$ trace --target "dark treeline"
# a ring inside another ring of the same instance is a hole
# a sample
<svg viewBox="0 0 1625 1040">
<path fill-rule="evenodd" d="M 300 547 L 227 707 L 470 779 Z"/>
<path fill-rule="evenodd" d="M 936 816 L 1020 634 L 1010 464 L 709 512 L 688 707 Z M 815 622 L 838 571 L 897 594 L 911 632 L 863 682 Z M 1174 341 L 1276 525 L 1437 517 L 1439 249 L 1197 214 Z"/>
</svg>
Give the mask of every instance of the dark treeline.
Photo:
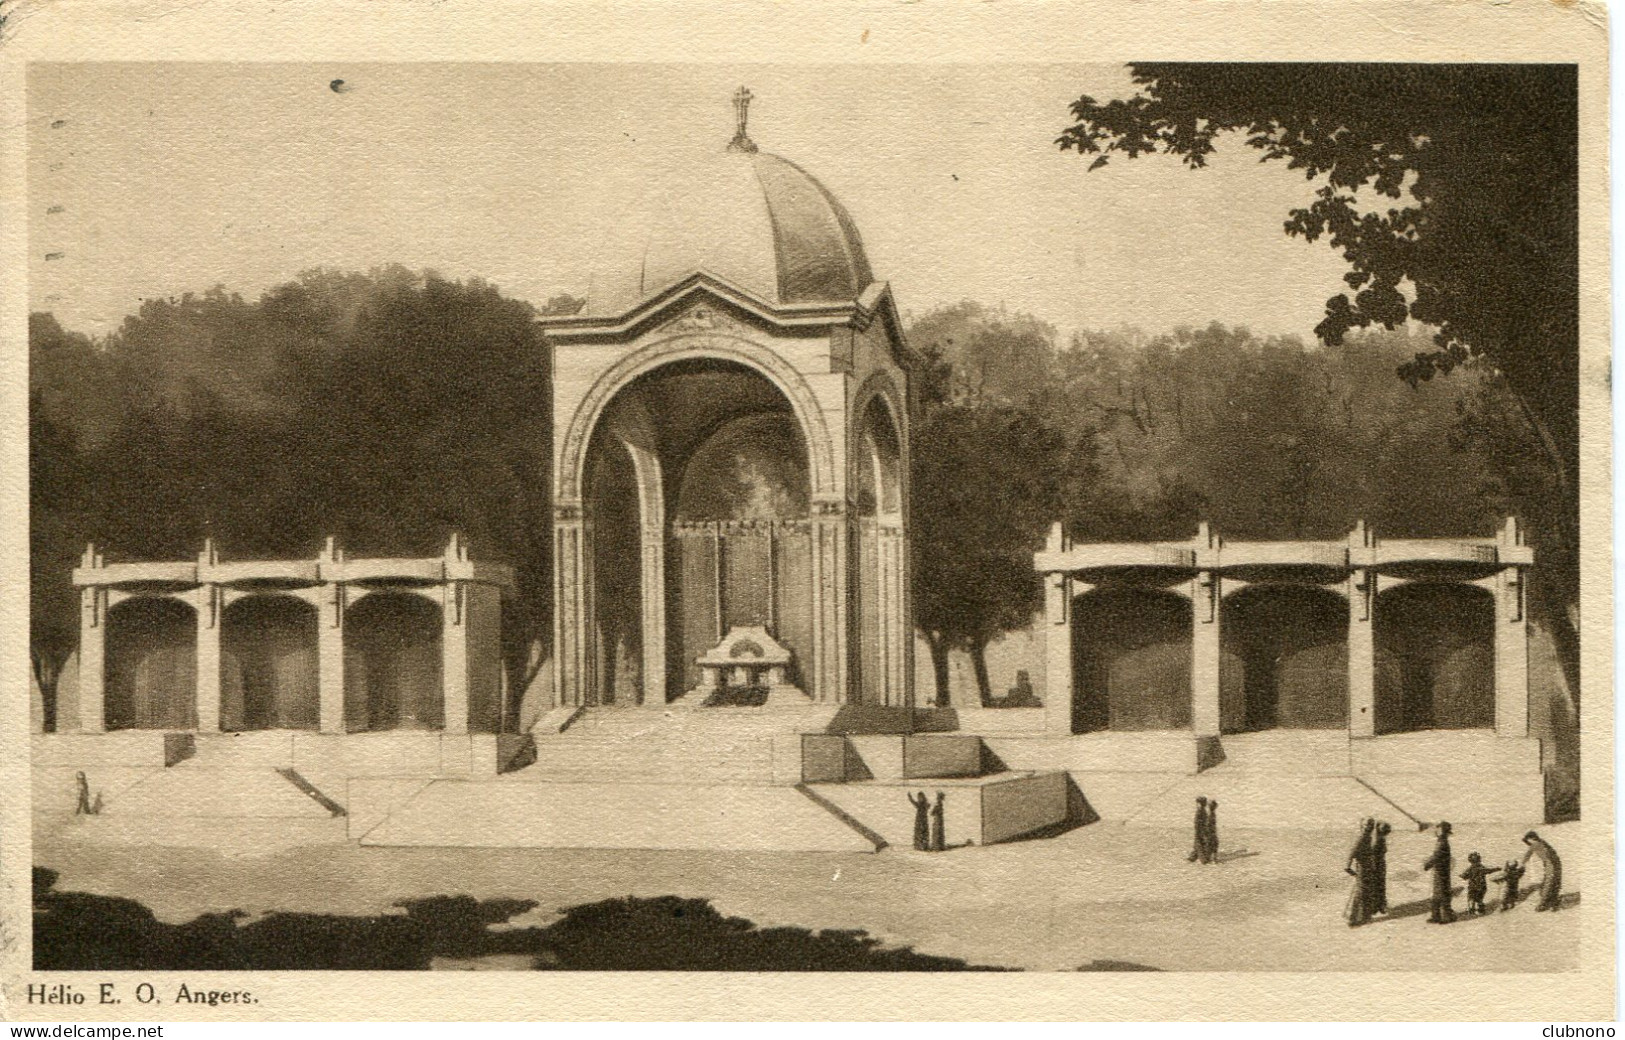
<svg viewBox="0 0 1625 1040">
<path fill-rule="evenodd" d="M 983 652 L 993 636 L 1026 625 L 1039 604 L 1030 558 L 1052 520 L 1064 517 L 1074 538 L 1089 541 L 1184 540 L 1203 519 L 1231 540 L 1339 539 L 1362 519 L 1387 538 L 1490 534 L 1507 514 L 1539 520 L 1551 486 L 1539 445 L 1494 372 L 1468 363 L 1447 377 L 1410 385 L 1396 371 L 1430 341 L 1405 329 L 1352 333 L 1337 347 L 1216 325 L 1149 336 L 1136 330 L 1082 332 L 1060 346 L 1054 330 L 1035 318 L 966 302 L 915 318 L 910 340 L 934 360 L 915 434 L 916 614 L 934 652 L 939 696 L 946 697 L 947 650 L 963 650 L 971 659 L 984 701 L 991 696 Z"/>
</svg>

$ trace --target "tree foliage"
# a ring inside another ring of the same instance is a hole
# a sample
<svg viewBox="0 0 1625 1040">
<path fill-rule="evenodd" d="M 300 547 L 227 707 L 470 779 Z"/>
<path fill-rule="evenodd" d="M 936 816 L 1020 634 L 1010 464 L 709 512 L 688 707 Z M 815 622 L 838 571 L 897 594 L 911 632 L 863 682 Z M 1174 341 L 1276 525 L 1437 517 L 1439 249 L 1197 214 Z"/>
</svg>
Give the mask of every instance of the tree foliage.
<svg viewBox="0 0 1625 1040">
<path fill-rule="evenodd" d="M 1393 330 L 1411 318 L 1436 330 L 1431 343 L 1397 368 L 1413 384 L 1472 363 L 1491 374 L 1512 407 L 1486 445 L 1508 455 L 1502 468 L 1518 468 L 1523 446 L 1533 443 L 1542 456 L 1556 503 L 1524 499 L 1544 559 L 1535 577 L 1571 664 L 1577 661 L 1572 613 L 1578 600 L 1578 220 L 1577 79 L 1573 65 L 1138 63 L 1130 67 L 1139 91 L 1129 98 L 1101 102 L 1085 95 L 1071 106 L 1075 122 L 1061 131 L 1058 146 L 1092 157 L 1095 170 L 1115 155 L 1172 154 L 1198 169 L 1227 136 L 1239 136 L 1266 161 L 1281 161 L 1317 184 L 1309 201 L 1287 214 L 1285 232 L 1312 241 L 1324 239 L 1348 261 L 1347 291 L 1331 296 L 1316 334 L 1329 345 L 1339 344 L 1350 331 L 1375 326 Z"/>
</svg>

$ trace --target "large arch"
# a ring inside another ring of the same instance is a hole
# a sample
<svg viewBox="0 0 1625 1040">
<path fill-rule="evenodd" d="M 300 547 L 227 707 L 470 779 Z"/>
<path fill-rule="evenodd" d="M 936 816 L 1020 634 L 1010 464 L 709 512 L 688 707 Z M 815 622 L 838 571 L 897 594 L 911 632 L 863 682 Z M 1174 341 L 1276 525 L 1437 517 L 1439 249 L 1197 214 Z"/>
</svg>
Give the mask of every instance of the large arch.
<svg viewBox="0 0 1625 1040">
<path fill-rule="evenodd" d="M 221 614 L 221 730 L 229 731 L 276 729 L 318 729 L 320 713 L 318 666 L 318 612 L 314 604 L 289 595 L 253 595 L 229 603 Z"/>
<path fill-rule="evenodd" d="M 410 592 L 376 591 L 365 594 L 345 610 L 345 721 L 348 732 L 405 729 L 440 729 L 444 720 L 442 637 L 443 633 L 442 607 L 427 597 Z"/>
<path fill-rule="evenodd" d="M 838 488 L 834 448 L 821 404 L 804 379 L 789 363 L 772 350 L 741 337 L 720 333 L 683 334 L 651 343 L 621 359 L 598 378 L 574 412 L 561 444 L 560 458 L 555 474 L 555 504 L 568 506 L 581 501 L 588 447 L 607 407 L 629 384 L 655 370 L 682 361 L 706 360 L 733 363 L 753 370 L 774 385 L 791 405 L 807 447 L 813 496 L 818 499 L 833 496 Z"/>
<path fill-rule="evenodd" d="M 107 612 L 104 675 L 106 729 L 194 729 L 197 725 L 197 617 L 193 606 L 172 597 L 138 596 L 113 605 Z"/>
<path fill-rule="evenodd" d="M 1377 734 L 1431 729 L 1490 728 L 1495 724 L 1495 597 L 1485 589 L 1460 583 L 1416 582 L 1385 589 L 1377 596 L 1373 622 L 1377 665 L 1375 700 Z"/>
<path fill-rule="evenodd" d="M 1095 589 L 1078 597 L 1073 604 L 1073 648 L 1075 685 L 1072 707 L 1072 732 L 1184 729 L 1192 725 L 1192 606 L 1185 597 L 1160 589 L 1137 587 Z"/>
<path fill-rule="evenodd" d="M 794 655 L 792 675 L 808 664 L 813 653 L 808 521 L 813 493 L 807 441 L 793 402 L 776 382 L 751 365 L 709 356 L 674 360 L 666 356 L 629 381 L 604 405 L 584 456 L 580 568 L 587 580 L 579 589 L 583 650 L 590 666 L 581 678 L 582 704 L 659 704 L 700 684 L 698 657 L 711 650 L 730 627 L 760 625 L 772 632 Z"/>
<path fill-rule="evenodd" d="M 1348 723 L 1348 604 L 1339 594 L 1320 587 L 1290 584 L 1259 584 L 1245 587 L 1225 599 L 1221 637 L 1225 665 L 1221 669 L 1221 703 L 1236 706 L 1232 716 L 1226 720 L 1226 732 L 1272 729 L 1345 729 Z"/>
</svg>

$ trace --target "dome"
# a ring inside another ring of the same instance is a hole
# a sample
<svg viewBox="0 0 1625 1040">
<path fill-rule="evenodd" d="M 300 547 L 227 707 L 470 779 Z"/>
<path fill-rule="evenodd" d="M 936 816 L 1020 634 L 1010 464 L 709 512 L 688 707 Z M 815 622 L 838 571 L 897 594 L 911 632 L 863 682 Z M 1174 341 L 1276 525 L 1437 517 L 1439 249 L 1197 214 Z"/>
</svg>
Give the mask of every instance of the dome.
<svg viewBox="0 0 1625 1040">
<path fill-rule="evenodd" d="M 845 209 L 823 185 L 791 161 L 752 149 L 732 148 L 703 157 L 686 168 L 664 172 L 642 218 L 623 215 L 623 219 L 637 223 L 639 232 L 623 250 L 609 249 L 592 281 L 583 315 L 614 316 L 696 272 L 704 272 L 745 290 L 771 305 L 852 301 L 874 281 L 856 226 Z"/>
</svg>

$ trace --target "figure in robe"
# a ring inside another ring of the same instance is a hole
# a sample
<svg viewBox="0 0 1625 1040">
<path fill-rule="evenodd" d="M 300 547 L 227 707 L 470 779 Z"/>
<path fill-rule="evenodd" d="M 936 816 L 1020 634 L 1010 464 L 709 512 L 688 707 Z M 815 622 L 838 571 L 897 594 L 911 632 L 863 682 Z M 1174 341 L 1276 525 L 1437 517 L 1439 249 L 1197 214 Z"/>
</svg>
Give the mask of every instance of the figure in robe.
<svg viewBox="0 0 1625 1040">
<path fill-rule="evenodd" d="M 913 835 L 913 846 L 916 850 L 925 851 L 929 850 L 929 820 L 930 798 L 922 791 L 915 794 L 910 792 L 907 796 L 915 811 Z"/>
<path fill-rule="evenodd" d="M 90 791 L 86 774 L 82 771 L 77 771 L 76 778 L 78 797 L 75 811 L 75 815 L 86 814 L 93 814 L 93 807 L 91 802 Z"/>
<path fill-rule="evenodd" d="M 945 851 L 945 794 L 939 790 L 936 795 L 936 800 L 930 811 L 930 847 L 932 851 Z"/>
<path fill-rule="evenodd" d="M 1369 898 L 1368 902 L 1370 916 L 1388 913 L 1386 860 L 1388 837 L 1392 828 L 1388 822 L 1379 822 L 1375 829 L 1370 859 L 1369 884 Z"/>
<path fill-rule="evenodd" d="M 1205 863 L 1209 862 L 1208 843 L 1207 838 L 1208 818 L 1206 809 L 1207 801 L 1206 796 L 1197 796 L 1196 801 L 1196 808 L 1194 820 L 1194 833 L 1193 848 L 1188 857 L 1188 862 L 1198 862 Z"/>
<path fill-rule="evenodd" d="M 1351 928 L 1367 923 L 1371 916 L 1371 890 L 1372 852 L 1374 840 L 1375 822 L 1371 817 L 1364 821 L 1360 834 L 1347 859 L 1345 871 L 1354 879 L 1345 906 L 1344 917 Z"/>
<path fill-rule="evenodd" d="M 1452 905 L 1452 856 L 1449 840 L 1451 825 L 1447 822 L 1441 822 L 1436 826 L 1437 840 L 1434 852 L 1422 865 L 1422 869 L 1433 871 L 1429 923 L 1445 924 L 1454 922 L 1456 918 Z"/>
<path fill-rule="evenodd" d="M 1484 899 L 1487 893 L 1489 876 L 1495 872 L 1495 868 L 1486 867 L 1482 864 L 1480 854 L 1476 851 L 1469 854 L 1469 865 L 1459 876 L 1467 882 L 1467 912 L 1477 915 L 1485 914 L 1486 910 Z"/>
<path fill-rule="evenodd" d="M 1207 857 L 1203 862 L 1219 863 L 1219 840 L 1216 813 L 1218 802 L 1210 799 L 1208 803 L 1206 830 Z"/>
<path fill-rule="evenodd" d="M 1532 856 L 1538 856 L 1544 868 L 1544 874 L 1539 891 L 1539 902 L 1536 907 L 1537 911 L 1556 910 L 1560 908 L 1560 901 L 1562 878 L 1561 860 L 1555 850 L 1533 831 L 1524 834 L 1523 841 L 1529 847 L 1519 865 L 1524 867 Z"/>
</svg>

